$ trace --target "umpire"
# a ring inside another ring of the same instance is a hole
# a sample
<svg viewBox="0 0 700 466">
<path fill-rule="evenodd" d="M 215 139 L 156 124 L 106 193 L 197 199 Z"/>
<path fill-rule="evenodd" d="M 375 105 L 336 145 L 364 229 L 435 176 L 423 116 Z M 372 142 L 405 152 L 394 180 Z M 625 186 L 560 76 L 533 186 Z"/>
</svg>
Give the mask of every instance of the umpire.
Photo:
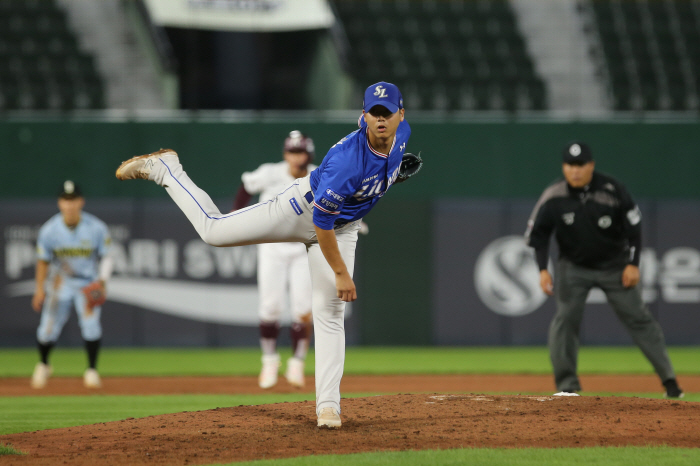
<svg viewBox="0 0 700 466">
<path fill-rule="evenodd" d="M 582 390 L 577 373 L 577 362 L 580 326 L 587 297 L 591 288 L 598 287 L 604 292 L 609 303 L 636 343 L 651 363 L 666 389 L 665 397 L 680 398 L 683 394 L 676 381 L 674 371 L 667 352 L 662 329 L 643 302 L 637 285 L 640 279 L 639 266 L 641 247 L 641 213 L 624 186 L 612 177 L 595 171 L 595 164 L 589 146 L 582 142 L 572 142 L 563 149 L 563 179 L 546 188 L 534 208 L 529 220 L 525 236 L 528 245 L 534 248 L 540 272 L 540 285 L 546 294 L 555 296 L 557 311 L 550 325 L 548 342 L 557 391 L 572 393 Z M 553 232 L 559 248 L 555 284 L 547 268 L 549 256 L 549 242 Z"/>
</svg>

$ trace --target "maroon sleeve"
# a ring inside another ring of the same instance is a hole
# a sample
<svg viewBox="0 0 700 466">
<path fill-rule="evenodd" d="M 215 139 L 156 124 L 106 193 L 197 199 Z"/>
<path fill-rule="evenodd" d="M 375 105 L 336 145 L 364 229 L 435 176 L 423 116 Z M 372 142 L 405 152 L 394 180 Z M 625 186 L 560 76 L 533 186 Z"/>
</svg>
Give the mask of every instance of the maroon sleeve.
<svg viewBox="0 0 700 466">
<path fill-rule="evenodd" d="M 244 186 L 245 185 L 241 184 L 235 196 L 233 207 L 232 211 L 238 210 L 247 206 L 251 199 L 251 194 L 246 191 Z"/>
</svg>

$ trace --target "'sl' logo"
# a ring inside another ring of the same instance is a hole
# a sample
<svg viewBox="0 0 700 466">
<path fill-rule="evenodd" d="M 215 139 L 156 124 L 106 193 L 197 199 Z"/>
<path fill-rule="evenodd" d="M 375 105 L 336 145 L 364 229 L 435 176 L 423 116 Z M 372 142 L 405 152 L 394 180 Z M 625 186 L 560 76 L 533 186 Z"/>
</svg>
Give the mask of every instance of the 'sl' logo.
<svg viewBox="0 0 700 466">
<path fill-rule="evenodd" d="M 380 98 L 384 98 L 389 96 L 386 93 L 386 89 L 382 87 L 384 86 L 378 85 L 380 86 L 376 86 L 374 95 L 379 97 Z"/>
</svg>

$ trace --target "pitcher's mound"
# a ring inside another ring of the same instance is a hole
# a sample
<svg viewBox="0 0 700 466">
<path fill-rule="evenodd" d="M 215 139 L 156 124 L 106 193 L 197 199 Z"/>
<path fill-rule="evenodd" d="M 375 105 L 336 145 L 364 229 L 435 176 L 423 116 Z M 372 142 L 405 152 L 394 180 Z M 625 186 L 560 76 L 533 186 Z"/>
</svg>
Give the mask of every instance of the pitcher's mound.
<svg viewBox="0 0 700 466">
<path fill-rule="evenodd" d="M 272 405 L 231 407 L 197 412 L 186 412 L 84 426 L 0 436 L 0 443 L 11 444 L 28 455 L 7 457 L 14 464 L 47 465 L 63 464 L 80 465 L 109 464 L 113 465 L 158 464 L 176 465 L 222 463 L 255 459 L 392 450 L 444 449 L 470 447 L 561 447 L 655 445 L 694 447 L 700 446 L 700 429 L 696 428 L 700 413 L 700 403 L 624 397 L 501 396 L 470 394 L 433 394 L 399 395 L 344 399 L 342 403 L 343 427 L 337 430 L 316 427 L 314 402 L 281 403 Z"/>
</svg>

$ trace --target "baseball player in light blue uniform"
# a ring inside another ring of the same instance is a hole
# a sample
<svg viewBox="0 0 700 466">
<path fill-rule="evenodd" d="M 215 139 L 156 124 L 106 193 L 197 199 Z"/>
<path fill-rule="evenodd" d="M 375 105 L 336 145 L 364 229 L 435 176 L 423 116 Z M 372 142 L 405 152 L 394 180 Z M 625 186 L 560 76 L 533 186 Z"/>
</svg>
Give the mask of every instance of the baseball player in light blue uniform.
<svg viewBox="0 0 700 466">
<path fill-rule="evenodd" d="M 300 242 L 306 245 L 312 282 L 312 310 L 314 322 L 317 425 L 337 428 L 341 426 L 340 409 L 340 383 L 343 372 L 345 349 L 344 318 L 345 302 L 355 301 L 357 294 L 352 277 L 356 244 L 361 220 L 387 192 L 397 178 L 411 130 L 404 118 L 403 100 L 399 89 L 391 83 L 379 82 L 368 87 L 364 95 L 363 116 L 360 128 L 342 139 L 330 149 L 320 166 L 309 175 L 296 180 L 273 199 L 223 215 L 207 194 L 195 185 L 184 171 L 175 152 L 167 149 L 127 160 L 117 169 L 116 176 L 120 179 L 149 179 L 162 186 L 185 214 L 205 242 L 212 245 L 225 247 L 272 242 Z"/>
<path fill-rule="evenodd" d="M 40 229 L 37 242 L 36 286 L 32 304 L 36 312 L 42 311 L 37 337 L 41 361 L 35 367 L 31 385 L 35 388 L 44 388 L 52 371 L 48 357 L 70 315 L 70 311 L 73 306 L 78 316 L 81 333 L 88 355 L 88 367 L 84 375 L 84 385 L 89 388 L 99 388 L 101 383 L 96 366 L 102 332 L 100 321 L 101 307 L 88 307 L 82 288 L 98 280 L 104 285 L 111 275 L 112 261 L 108 253 L 111 240 L 106 224 L 93 215 L 82 211 L 85 201 L 78 186 L 71 181 L 66 181 L 59 196 L 58 204 L 60 212 L 49 219 Z"/>
</svg>

